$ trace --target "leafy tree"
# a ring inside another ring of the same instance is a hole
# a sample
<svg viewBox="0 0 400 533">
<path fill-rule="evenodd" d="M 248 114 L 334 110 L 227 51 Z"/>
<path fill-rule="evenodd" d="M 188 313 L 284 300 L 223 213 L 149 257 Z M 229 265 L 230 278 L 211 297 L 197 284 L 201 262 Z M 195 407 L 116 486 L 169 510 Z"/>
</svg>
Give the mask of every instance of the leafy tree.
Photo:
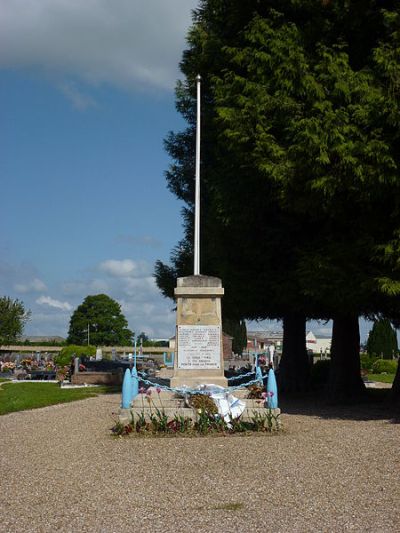
<svg viewBox="0 0 400 533">
<path fill-rule="evenodd" d="M 278 277 L 272 272 L 272 285 L 280 286 L 282 305 L 294 315 L 297 305 L 307 316 L 334 317 L 330 388 L 333 396 L 361 394 L 364 388 L 359 375 L 359 342 L 358 315 L 377 312 L 384 303 L 385 292 L 383 285 L 394 273 L 389 269 L 383 274 L 382 262 L 377 261 L 379 245 L 391 237 L 394 221 L 387 218 L 387 211 L 396 212 L 395 198 L 398 187 L 396 156 L 383 105 L 386 90 L 371 70 L 371 48 L 364 54 L 354 43 L 364 31 L 359 27 L 357 35 L 343 33 L 338 24 L 343 16 L 351 17 L 344 5 L 341 14 L 332 10 L 324 16 L 321 5 L 307 14 L 308 2 L 295 2 L 302 8 L 295 12 L 294 2 L 282 3 L 282 8 L 254 18 L 243 33 L 244 41 L 238 46 L 225 48 L 225 70 L 215 80 L 215 101 L 218 114 L 224 128 L 222 140 L 229 150 L 229 160 L 236 153 L 236 165 L 243 160 L 251 169 L 251 176 L 277 186 L 276 200 L 281 208 L 283 242 L 288 242 L 288 263 L 284 261 L 282 270 L 288 281 L 278 285 Z M 359 14 L 370 27 L 372 18 L 382 32 L 378 38 L 385 37 L 383 15 L 374 9 Z M 322 26 L 337 26 L 338 34 L 329 38 L 309 28 L 319 18 Z M 305 233 L 292 241 L 290 237 L 290 220 L 298 224 Z M 282 367 L 289 375 L 299 374 L 292 354 L 287 368 Z M 379 43 L 376 32 L 373 39 L 366 39 L 373 45 Z M 290 351 L 300 353 L 305 347 L 303 340 L 296 350 Z M 283 364 L 286 358 L 288 342 L 284 342 Z M 231 214 L 238 207 L 231 201 Z M 304 335 L 303 326 L 297 339 Z M 235 181 L 232 190 L 239 191 Z M 274 308 L 278 301 L 271 299 Z M 243 181 L 240 171 L 236 175 Z"/>
<path fill-rule="evenodd" d="M 167 149 L 175 161 L 167 175 L 170 189 L 188 205 L 184 212 L 185 240 L 172 252 L 172 267 L 156 263 L 157 282 L 167 296 L 172 294 L 174 276 L 188 270 L 192 249 L 194 82 L 196 73 L 203 74 L 203 215 L 202 244 L 208 272 L 221 276 L 227 291 L 224 306 L 231 317 L 284 318 L 284 341 L 281 374 L 294 390 L 308 381 L 305 339 L 305 317 L 334 318 L 330 388 L 332 396 L 360 394 L 365 390 L 360 377 L 358 315 L 373 315 L 390 305 L 392 297 L 399 293 L 398 252 L 396 217 L 398 210 L 398 61 L 396 29 L 398 10 L 390 0 L 361 2 L 293 0 L 227 2 L 210 0 L 200 3 L 181 66 L 187 82 L 177 89 L 178 108 L 190 124 L 185 132 L 168 136 Z"/>
<path fill-rule="evenodd" d="M 90 343 L 97 346 L 124 346 L 131 344 L 133 333 L 129 330 L 127 321 L 121 311 L 121 306 L 114 300 L 104 294 L 100 294 L 86 297 L 82 304 L 78 306 L 71 316 L 67 343 L 72 344 L 83 345 L 88 343 L 88 329 L 89 327 Z"/>
<path fill-rule="evenodd" d="M 26 310 L 24 304 L 17 299 L 14 300 L 9 297 L 4 296 L 0 298 L 0 344 L 9 344 L 17 340 L 22 334 L 24 326 L 31 316 L 30 310 Z"/>
<path fill-rule="evenodd" d="M 394 355 L 397 355 L 398 349 L 397 337 L 396 333 L 388 319 L 384 318 L 374 322 L 374 324 L 369 334 L 367 342 L 367 351 L 369 355 L 373 355 L 387 359 L 392 359 Z"/>
<path fill-rule="evenodd" d="M 144 343 L 148 341 L 149 339 L 145 332 L 142 332 L 138 335 L 137 340 L 139 343 L 141 342 Z"/>
</svg>

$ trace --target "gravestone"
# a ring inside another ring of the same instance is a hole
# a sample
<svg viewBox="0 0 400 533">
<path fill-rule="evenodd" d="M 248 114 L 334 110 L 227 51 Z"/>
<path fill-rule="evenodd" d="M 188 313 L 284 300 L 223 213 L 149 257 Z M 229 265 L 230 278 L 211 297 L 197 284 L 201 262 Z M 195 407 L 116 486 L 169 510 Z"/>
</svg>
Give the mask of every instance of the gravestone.
<svg viewBox="0 0 400 533">
<path fill-rule="evenodd" d="M 175 294 L 177 302 L 176 341 L 176 354 L 174 362 L 174 374 L 171 380 L 171 387 L 186 387 L 191 388 L 204 384 L 214 384 L 226 387 L 227 383 L 224 373 L 221 300 L 224 293 L 221 280 L 215 277 L 199 275 L 178 278 Z"/>
</svg>

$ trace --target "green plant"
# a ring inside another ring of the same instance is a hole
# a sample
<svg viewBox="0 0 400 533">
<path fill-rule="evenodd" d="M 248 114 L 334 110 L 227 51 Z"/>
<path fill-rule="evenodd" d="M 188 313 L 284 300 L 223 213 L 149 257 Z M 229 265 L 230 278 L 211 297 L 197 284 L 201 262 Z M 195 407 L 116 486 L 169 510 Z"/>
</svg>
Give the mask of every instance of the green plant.
<svg viewBox="0 0 400 533">
<path fill-rule="evenodd" d="M 362 370 L 372 371 L 371 370 L 374 363 L 375 361 L 376 363 L 377 357 L 376 356 L 368 354 L 369 353 L 361 353 L 360 356 L 360 366 Z"/>
<path fill-rule="evenodd" d="M 114 420 L 115 423 L 111 430 L 112 431 L 114 435 L 119 436 L 127 435 L 131 433 L 132 433 L 133 429 L 132 423 L 124 424 L 120 421 L 117 419 Z"/>
<path fill-rule="evenodd" d="M 190 418 L 184 417 L 183 415 L 179 415 L 175 414 L 174 419 L 169 422 L 168 423 L 169 432 L 174 433 L 188 433 L 192 431 L 192 419 Z"/>
<path fill-rule="evenodd" d="M 168 426 L 168 417 L 165 413 L 164 410 L 161 410 L 156 407 L 155 408 L 155 414 L 153 413 L 150 414 L 150 419 L 152 426 L 153 433 L 154 432 L 168 432 L 169 427 Z"/>
<path fill-rule="evenodd" d="M 267 409 L 265 413 L 254 412 L 251 418 L 252 426 L 252 430 L 258 432 L 271 432 L 280 430 L 280 423 L 279 414 L 275 415 L 271 409 Z"/>
<path fill-rule="evenodd" d="M 71 344 L 62 348 L 59 354 L 54 357 L 55 364 L 59 367 L 70 366 L 73 356 L 80 357 L 87 357 L 94 356 L 96 352 L 96 346 L 80 346 Z"/>
<path fill-rule="evenodd" d="M 397 369 L 398 362 L 394 360 L 381 359 L 377 359 L 379 360 L 376 360 L 372 367 L 372 373 L 377 374 L 386 373 L 391 374 L 395 374 Z"/>
</svg>

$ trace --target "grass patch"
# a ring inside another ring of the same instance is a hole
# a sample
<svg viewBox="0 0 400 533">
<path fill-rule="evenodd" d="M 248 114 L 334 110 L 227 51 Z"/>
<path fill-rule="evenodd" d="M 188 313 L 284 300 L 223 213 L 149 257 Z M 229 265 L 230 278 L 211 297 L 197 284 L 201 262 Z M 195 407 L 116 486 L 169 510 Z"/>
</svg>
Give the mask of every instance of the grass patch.
<svg viewBox="0 0 400 533">
<path fill-rule="evenodd" d="M 3 385 L 0 389 L 0 415 L 25 410 L 39 408 L 51 405 L 75 401 L 97 396 L 99 394 L 118 392 L 115 387 L 87 387 L 76 389 L 64 389 L 55 383 L 23 383 L 8 383 Z"/>
<path fill-rule="evenodd" d="M 368 374 L 368 380 L 378 382 L 388 383 L 392 384 L 394 380 L 395 376 L 395 374 Z"/>
</svg>

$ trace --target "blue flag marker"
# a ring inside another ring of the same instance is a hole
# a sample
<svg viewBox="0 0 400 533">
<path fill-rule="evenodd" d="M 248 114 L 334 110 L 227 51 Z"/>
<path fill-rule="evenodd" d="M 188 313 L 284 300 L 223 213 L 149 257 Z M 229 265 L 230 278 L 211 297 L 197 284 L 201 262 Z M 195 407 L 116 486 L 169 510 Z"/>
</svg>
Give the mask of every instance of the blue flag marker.
<svg viewBox="0 0 400 533">
<path fill-rule="evenodd" d="M 268 373 L 267 386 L 267 393 L 269 393 L 267 401 L 268 405 L 269 408 L 274 409 L 278 408 L 278 392 L 276 379 L 275 374 L 273 369 L 271 368 Z"/>
<path fill-rule="evenodd" d="M 126 369 L 123 381 L 122 390 L 122 401 L 121 405 L 123 409 L 128 409 L 130 406 L 132 398 L 132 382 L 131 373 L 129 369 Z"/>
</svg>

